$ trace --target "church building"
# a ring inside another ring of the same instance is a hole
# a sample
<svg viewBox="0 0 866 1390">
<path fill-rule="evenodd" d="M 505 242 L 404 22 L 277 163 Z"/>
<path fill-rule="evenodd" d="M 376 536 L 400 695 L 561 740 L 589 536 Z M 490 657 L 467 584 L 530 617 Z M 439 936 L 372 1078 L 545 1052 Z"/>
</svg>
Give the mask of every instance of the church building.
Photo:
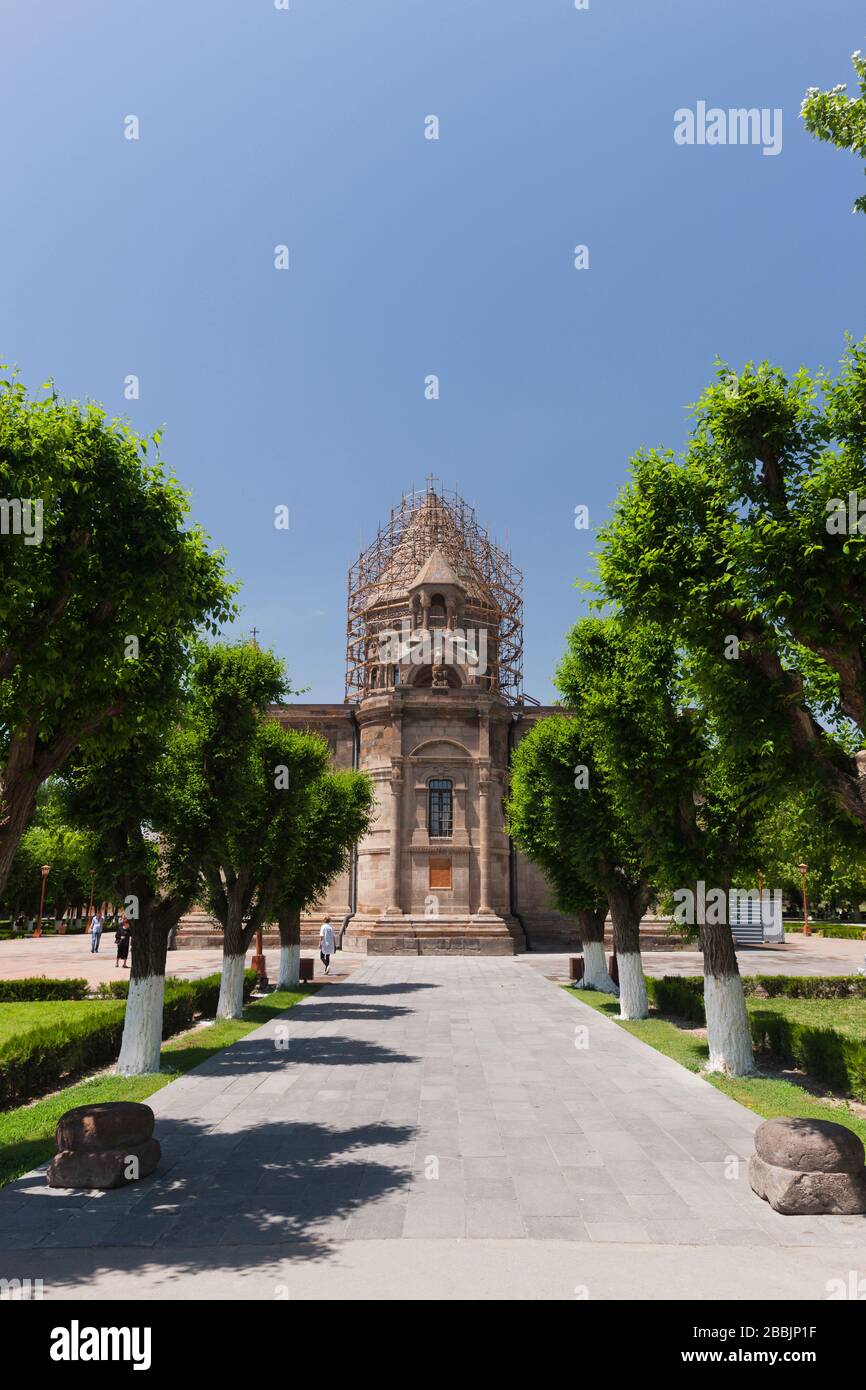
<svg viewBox="0 0 866 1390">
<path fill-rule="evenodd" d="M 522 691 L 522 577 L 509 556 L 477 522 L 474 509 L 431 479 L 425 490 L 407 493 L 349 572 L 346 687 L 344 704 L 296 703 L 273 710 L 287 727 L 317 732 L 329 742 L 335 767 L 365 770 L 374 782 L 377 806 L 373 829 L 355 849 L 350 867 L 302 922 L 302 942 L 314 945 L 322 917 L 328 913 L 346 949 L 375 953 L 462 953 L 509 954 L 528 949 L 568 949 L 578 941 L 574 922 L 553 909 L 544 876 L 514 848 L 505 830 L 503 807 L 512 750 L 536 720 L 554 712 Z"/>
</svg>

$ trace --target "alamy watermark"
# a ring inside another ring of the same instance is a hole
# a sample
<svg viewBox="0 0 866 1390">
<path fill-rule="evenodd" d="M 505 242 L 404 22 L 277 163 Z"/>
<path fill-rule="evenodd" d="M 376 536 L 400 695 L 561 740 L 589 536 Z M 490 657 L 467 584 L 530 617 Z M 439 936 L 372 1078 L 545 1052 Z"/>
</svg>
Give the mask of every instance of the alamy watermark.
<svg viewBox="0 0 866 1390">
<path fill-rule="evenodd" d="M 44 1284 L 42 1278 L 5 1278 L 0 1278 L 0 1301 L 41 1301 L 44 1296 Z"/>
<path fill-rule="evenodd" d="M 770 927 L 781 913 L 782 893 L 779 889 L 766 891 L 738 889 L 707 888 L 704 881 L 697 881 L 695 892 L 689 888 L 677 888 L 673 894 L 675 906 L 672 918 L 677 925 L 717 925 L 736 924 L 746 919 Z"/>
<path fill-rule="evenodd" d="M 761 145 L 763 156 L 775 156 L 781 152 L 783 111 L 779 108 L 728 108 L 708 107 L 704 100 L 698 100 L 695 109 L 680 108 L 674 112 L 674 141 L 680 145 Z"/>
<path fill-rule="evenodd" d="M 850 491 L 847 499 L 831 498 L 826 503 L 827 516 L 826 527 L 828 534 L 842 535 L 846 534 L 857 535 L 866 535 L 866 498 L 861 499 L 856 491 Z"/>
<path fill-rule="evenodd" d="M 25 545 L 40 545 L 43 538 L 43 502 L 41 498 L 34 499 L 28 498 L 0 498 L 0 535 L 5 536 L 11 535 L 23 536 Z"/>
<path fill-rule="evenodd" d="M 413 665 L 429 665 L 458 664 L 471 667 L 476 674 L 484 674 L 487 670 L 487 629 L 458 628 L 444 629 L 411 628 L 409 621 L 403 618 L 400 629 L 392 628 L 384 629 L 376 635 L 377 659 L 381 662 L 396 664 L 408 662 Z"/>
</svg>

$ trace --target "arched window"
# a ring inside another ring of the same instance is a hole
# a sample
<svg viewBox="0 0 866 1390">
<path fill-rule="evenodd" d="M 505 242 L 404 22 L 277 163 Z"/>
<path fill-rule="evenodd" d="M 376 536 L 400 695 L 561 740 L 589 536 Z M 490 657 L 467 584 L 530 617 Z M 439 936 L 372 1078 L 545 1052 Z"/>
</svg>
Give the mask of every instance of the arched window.
<svg viewBox="0 0 866 1390">
<path fill-rule="evenodd" d="M 445 600 L 442 594 L 434 594 L 431 598 L 429 612 L 429 625 L 432 627 L 444 627 L 446 623 L 447 613 Z"/>
<path fill-rule="evenodd" d="M 431 838 L 449 838 L 452 834 L 453 806 L 453 794 L 451 779 L 431 779 L 428 785 L 428 831 Z"/>
</svg>

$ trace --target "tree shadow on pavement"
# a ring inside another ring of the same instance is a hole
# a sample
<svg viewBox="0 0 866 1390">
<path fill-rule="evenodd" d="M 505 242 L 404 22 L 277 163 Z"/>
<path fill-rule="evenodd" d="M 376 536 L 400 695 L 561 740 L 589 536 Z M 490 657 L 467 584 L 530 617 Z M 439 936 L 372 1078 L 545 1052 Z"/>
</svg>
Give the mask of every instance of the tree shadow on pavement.
<svg viewBox="0 0 866 1390">
<path fill-rule="evenodd" d="M 344 1126 L 274 1119 L 251 1128 L 213 1132 L 204 1121 L 174 1120 L 157 1126 L 167 1161 L 154 1175 L 126 1188 L 94 1193 L 66 1192 L 48 1188 L 43 1172 L 17 1180 L 4 1190 L 0 1211 L 0 1278 L 21 1277 L 24 1260 L 28 1278 L 42 1278 L 53 1294 L 71 1295 L 96 1274 L 131 1269 L 160 1282 L 155 1297 L 171 1297 L 171 1284 L 201 1269 L 254 1271 L 276 1259 L 324 1260 L 347 1233 L 350 1217 L 366 1208 L 408 1199 L 416 1128 L 384 1122 Z"/>
</svg>

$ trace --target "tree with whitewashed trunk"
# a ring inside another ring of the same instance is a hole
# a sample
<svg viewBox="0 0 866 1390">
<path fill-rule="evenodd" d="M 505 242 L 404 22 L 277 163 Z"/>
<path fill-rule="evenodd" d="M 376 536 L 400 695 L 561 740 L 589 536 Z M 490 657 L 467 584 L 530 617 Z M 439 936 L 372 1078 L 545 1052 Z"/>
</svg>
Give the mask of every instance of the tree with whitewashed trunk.
<svg viewBox="0 0 866 1390">
<path fill-rule="evenodd" d="M 79 756 L 64 774 L 65 799 L 71 821 L 87 827 L 100 882 L 111 886 L 105 890 L 124 909 L 132 927 L 129 988 L 117 1071 L 128 1076 L 160 1071 L 167 941 L 169 933 L 194 900 L 197 878 L 196 846 L 188 818 L 193 782 L 174 755 L 172 731 L 163 742 L 151 731 L 128 743 L 122 754 Z"/>
<path fill-rule="evenodd" d="M 626 822 L 619 817 L 599 769 L 587 728 L 578 712 L 546 718 L 535 724 L 514 750 L 507 810 L 509 832 L 523 853 L 541 868 L 552 888 L 558 909 L 575 917 L 584 953 L 584 986 L 619 994 L 621 1018 L 645 1017 L 648 1009 L 640 955 L 639 924 L 653 889 Z M 605 963 L 603 926 L 610 905 L 620 984 L 618 992 Z"/>
<path fill-rule="evenodd" d="M 190 647 L 185 671 L 166 672 L 166 680 L 174 679 L 174 705 L 166 711 L 167 727 L 159 731 L 150 725 L 121 749 L 109 754 L 94 746 L 74 760 L 63 780 L 71 819 L 92 832 L 101 882 L 113 884 L 111 895 L 124 904 L 132 926 L 130 984 L 118 1070 L 130 1074 L 159 1071 L 167 942 L 170 931 L 201 894 L 203 869 L 213 861 L 231 825 L 237 759 L 254 738 L 263 712 L 289 690 L 280 661 L 249 646 L 196 642 Z"/>
<path fill-rule="evenodd" d="M 790 375 L 766 361 L 733 369 L 723 362 L 693 409 L 694 426 L 683 453 L 643 449 L 632 458 L 632 479 L 617 500 L 612 521 L 602 532 L 599 566 L 602 593 L 633 624 L 657 624 L 677 644 L 693 704 L 701 708 L 713 732 L 715 748 L 741 764 L 728 788 L 741 822 L 783 805 L 798 788 L 810 785 L 821 816 L 846 826 L 844 839 L 866 847 L 866 448 L 866 344 L 865 340 L 848 343 L 837 374 L 803 368 Z M 721 1016 L 741 1018 L 732 950 L 716 951 L 702 928 L 709 995 L 708 1019 Z M 845 97 L 814 93 L 806 116 L 814 133 L 831 138 L 854 128 L 858 110 Z M 727 855 L 735 879 L 752 855 Z M 797 850 L 789 843 L 793 864 L 808 857 L 806 842 Z M 725 1050 L 710 1043 L 716 1066 L 726 1067 Z M 703 865 L 690 877 L 714 881 Z M 700 805 L 698 830 L 706 825 L 708 807 Z"/>
<path fill-rule="evenodd" d="M 282 875 L 275 894 L 274 907 L 280 932 L 280 965 L 277 989 L 296 989 L 299 979 L 301 913 L 318 902 L 334 879 L 348 868 L 353 847 L 370 829 L 375 799 L 371 780 L 367 774 L 351 771 L 328 771 L 312 787 L 306 813 L 300 823 L 290 851 L 283 861 Z"/>
<path fill-rule="evenodd" d="M 2 896 L 19 842 L 32 817 L 39 788 L 86 743 L 110 755 L 148 727 L 163 730 L 191 640 L 202 627 L 213 633 L 232 614 L 234 586 L 227 582 L 222 555 L 210 552 L 203 532 L 188 523 L 188 497 L 156 458 L 161 435 L 139 436 L 123 421 L 108 419 L 96 404 L 62 400 L 49 383 L 33 397 L 12 372 L 0 379 L 0 496 L 12 510 L 12 528 L 0 547 L 0 892 Z"/>
<path fill-rule="evenodd" d="M 238 751 L 232 771 L 231 818 L 202 868 L 207 903 L 223 929 L 223 958 L 221 987 L 217 1010 L 218 1018 L 241 1017 L 244 961 L 254 934 L 272 918 L 286 866 L 296 848 L 312 801 L 314 785 L 326 774 L 331 755 L 327 742 L 319 736 L 283 728 L 275 719 L 264 715 L 256 727 L 247 749 Z"/>
<path fill-rule="evenodd" d="M 616 616 L 580 621 L 570 635 L 568 652 L 557 675 L 557 685 L 587 727 L 607 791 L 631 836 L 659 894 L 689 887 L 693 901 L 703 901 L 696 884 L 700 878 L 720 887 L 719 898 L 727 905 L 736 872 L 754 874 L 758 820 L 755 803 L 747 794 L 756 773 L 750 760 L 722 742 L 707 711 L 689 700 L 688 669 L 672 636 L 657 625 Z M 687 925 L 699 931 L 704 960 L 710 1066 L 737 1075 L 753 1070 L 751 1038 L 733 939 L 725 910 L 721 924 L 696 917 Z M 612 920 L 622 919 L 624 933 L 638 933 L 637 906 L 613 889 L 610 898 Z M 621 994 L 634 989 L 639 999 L 645 988 L 633 961 L 619 962 Z"/>
<path fill-rule="evenodd" d="M 167 940 L 171 929 L 196 899 L 210 896 L 214 865 L 226 860 L 247 785 L 248 764 L 268 709 L 291 692 L 281 660 L 250 643 L 198 643 L 193 647 L 192 662 L 176 720 L 168 735 L 162 756 L 155 764 L 158 775 L 149 835 L 160 883 L 173 889 L 156 899 L 138 930 L 133 924 L 131 986 L 119 1070 L 139 1070 L 141 1049 L 136 1040 L 141 1029 L 139 1015 L 147 1020 L 145 1028 L 152 1057 L 157 1013 L 161 1019 Z M 240 1017 L 243 1003 L 243 971 L 246 946 L 266 905 L 249 900 L 244 905 L 254 920 L 247 937 L 229 957 L 221 982 L 222 1017 Z M 235 944 L 237 917 L 230 914 L 228 942 Z M 239 901 L 239 885 L 233 883 L 231 896 L 234 909 Z"/>
</svg>

